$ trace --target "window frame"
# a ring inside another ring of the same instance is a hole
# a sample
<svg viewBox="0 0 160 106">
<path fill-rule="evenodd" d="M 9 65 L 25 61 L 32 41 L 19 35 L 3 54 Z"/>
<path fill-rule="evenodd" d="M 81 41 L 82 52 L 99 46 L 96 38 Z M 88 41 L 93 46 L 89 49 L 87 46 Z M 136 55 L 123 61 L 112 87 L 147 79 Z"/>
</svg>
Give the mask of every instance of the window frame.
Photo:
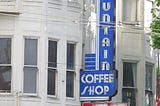
<svg viewBox="0 0 160 106">
<path fill-rule="evenodd" d="M 135 97 L 136 95 L 135 100 L 137 106 L 137 91 L 138 93 L 137 84 L 137 75 L 138 65 L 138 61 L 124 61 L 126 60 L 122 61 L 122 63 L 123 69 L 122 67 L 123 73 L 123 78 L 124 76 L 124 63 L 136 64 L 136 72 L 135 76 L 136 74 L 135 79 L 136 77 L 135 81 L 136 79 L 135 84 L 132 88 L 132 86 L 124 86 L 123 82 L 125 81 L 123 79 L 122 84 L 122 102 L 123 100 L 123 88 L 125 90 L 129 90 L 134 91 L 135 95 L 134 93 Z"/>
<path fill-rule="evenodd" d="M 76 70 L 75 72 L 76 68 L 76 45 L 77 47 L 76 42 L 69 42 L 68 40 L 67 45 L 67 47 L 66 48 L 68 47 L 68 44 L 73 44 L 74 46 L 74 56 L 73 54 L 74 58 L 74 65 L 73 69 L 68 68 L 67 63 L 67 58 L 66 59 L 66 98 L 70 100 L 75 100 L 76 93 L 75 90 L 75 85 L 76 81 L 75 83 L 76 77 Z M 73 84 L 73 97 L 71 97 L 67 96 L 67 72 L 73 72 L 73 79 L 74 77 Z M 69 57 L 67 55 L 68 49 L 66 49 L 66 50 L 66 56 Z"/>
<path fill-rule="evenodd" d="M 52 39 L 53 38 L 48 38 L 47 43 L 48 46 L 46 47 L 48 48 L 47 51 L 47 97 L 53 98 L 57 98 L 58 96 L 58 91 L 57 93 L 58 89 L 58 81 L 57 83 L 58 79 L 58 65 L 57 67 L 58 64 L 57 63 L 58 57 L 56 56 L 56 67 L 52 66 L 54 67 L 50 67 L 49 64 L 49 58 L 48 60 L 49 54 L 49 41 L 51 41 L 56 42 L 57 46 L 56 44 L 56 50 L 57 54 L 56 55 L 58 55 L 58 40 Z M 48 73 L 49 69 L 56 71 L 55 72 L 55 95 L 52 95 L 48 94 Z"/>
<path fill-rule="evenodd" d="M 13 64 L 13 58 L 12 60 L 13 56 L 12 58 L 13 51 L 12 53 L 13 49 L 13 40 L 12 36 L 0 36 L 0 39 L 10 39 L 11 43 L 11 47 L 10 45 L 11 51 L 11 55 L 10 64 L 0 64 L 1 67 L 11 67 L 11 77 L 10 75 L 11 81 L 11 86 L 10 91 L 6 90 L 8 91 L 2 90 L 0 90 L 0 95 L 8 95 L 12 94 L 13 90 L 12 92 L 13 88 L 12 89 L 13 84 L 13 79 L 12 81 L 13 75 L 13 68 L 12 70 Z"/>
<path fill-rule="evenodd" d="M 132 18 L 134 18 L 130 16 L 130 19 L 128 20 L 125 18 L 123 17 L 127 15 L 125 13 L 127 12 L 123 10 L 125 9 L 124 6 L 124 0 L 122 0 L 122 14 L 121 12 L 122 18 L 121 19 L 123 24 L 132 25 L 139 25 L 139 10 L 138 12 L 139 7 L 139 3 L 140 1 L 139 0 L 135 0 L 136 4 L 135 2 L 136 6 L 135 11 L 135 18 L 133 21 Z M 131 0 L 131 1 L 132 1 L 133 0 Z M 129 2 L 130 2 L 130 1 L 129 0 Z"/>
<path fill-rule="evenodd" d="M 145 73 L 145 79 L 146 79 L 148 71 L 151 71 L 150 75 L 151 73 L 151 88 L 148 89 L 146 84 L 147 82 L 147 80 L 145 80 L 145 98 L 146 96 L 146 94 L 150 94 L 151 96 L 151 101 L 152 99 L 151 104 L 151 106 L 153 105 L 153 90 L 152 92 L 153 88 L 153 72 L 154 64 L 147 62 L 145 64 L 145 71 L 146 75 Z M 152 70 L 147 70 L 147 64 L 151 69 Z M 145 105 L 146 103 L 146 98 L 145 99 Z"/>
<path fill-rule="evenodd" d="M 39 58 L 39 37 L 31 36 L 24 36 L 23 39 L 23 72 L 22 77 L 23 75 L 22 82 L 23 82 L 22 87 L 22 94 L 25 96 L 31 96 L 35 97 L 39 95 L 38 94 L 39 89 L 38 91 L 39 85 L 39 60 L 38 62 Z M 25 93 L 24 90 L 24 70 L 25 66 L 27 68 L 36 68 L 37 69 L 36 82 L 36 92 L 34 93 Z M 25 41 L 26 39 L 33 40 L 37 40 L 37 64 L 35 65 L 25 65 Z"/>
</svg>

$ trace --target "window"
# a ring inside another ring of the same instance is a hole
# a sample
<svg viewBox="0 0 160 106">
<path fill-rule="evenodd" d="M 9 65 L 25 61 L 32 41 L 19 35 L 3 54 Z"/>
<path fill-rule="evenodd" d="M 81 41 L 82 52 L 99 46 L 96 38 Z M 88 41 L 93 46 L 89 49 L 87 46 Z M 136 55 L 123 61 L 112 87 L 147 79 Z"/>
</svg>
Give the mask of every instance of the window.
<svg viewBox="0 0 160 106">
<path fill-rule="evenodd" d="M 123 0 L 123 10 L 122 11 L 123 13 L 122 18 L 123 16 L 122 21 L 127 22 L 133 22 L 137 21 L 137 8 L 138 0 Z"/>
<path fill-rule="evenodd" d="M 7 92 L 7 93 L 11 92 L 11 39 L 9 38 L 0 38 L 0 92 L 5 92 L 3 93 Z"/>
<path fill-rule="evenodd" d="M 148 90 L 152 90 L 152 74 L 153 66 L 150 64 L 146 64 L 146 89 Z"/>
<path fill-rule="evenodd" d="M 25 47 L 24 54 L 25 52 L 24 59 L 24 83 L 23 92 L 26 93 L 35 94 L 37 91 L 37 74 L 38 70 L 37 65 L 37 47 L 38 43 L 37 39 L 32 39 L 26 38 L 25 41 Z"/>
<path fill-rule="evenodd" d="M 145 94 L 145 106 L 153 106 L 153 102 L 152 104 L 153 100 L 153 96 L 152 92 L 150 92 L 146 91 Z"/>
<path fill-rule="evenodd" d="M 47 94 L 50 95 L 55 95 L 56 93 L 56 75 L 57 61 L 57 43 L 58 42 L 49 40 L 48 45 L 48 85 Z"/>
<path fill-rule="evenodd" d="M 123 102 L 127 102 L 131 105 L 129 106 L 136 106 L 136 91 L 137 93 L 136 88 L 136 81 L 137 77 L 136 79 L 137 73 L 137 64 L 135 63 L 128 62 L 124 62 L 123 65 L 123 83 L 122 96 L 122 100 Z"/>
<path fill-rule="evenodd" d="M 122 102 L 126 102 L 130 104 L 129 106 L 136 106 L 136 90 L 135 89 L 131 89 L 123 88 L 122 93 L 123 94 L 122 97 Z"/>
<path fill-rule="evenodd" d="M 73 98 L 74 96 L 74 82 L 75 70 L 74 72 L 75 68 L 75 44 L 68 43 L 67 46 L 67 66 L 66 81 L 66 96 L 69 97 Z"/>
<path fill-rule="evenodd" d="M 152 75 L 153 65 L 148 63 L 146 63 L 146 82 L 145 86 L 146 84 L 145 97 L 145 101 L 146 105 L 144 106 L 152 106 L 152 100 L 153 96 L 152 91 Z"/>
</svg>

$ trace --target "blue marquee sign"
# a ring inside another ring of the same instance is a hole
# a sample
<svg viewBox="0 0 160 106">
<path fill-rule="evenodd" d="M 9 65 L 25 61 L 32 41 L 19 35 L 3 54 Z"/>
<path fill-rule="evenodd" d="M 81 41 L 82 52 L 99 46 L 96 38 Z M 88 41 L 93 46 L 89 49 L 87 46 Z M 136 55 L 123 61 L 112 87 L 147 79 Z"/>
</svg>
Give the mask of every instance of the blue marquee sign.
<svg viewBox="0 0 160 106">
<path fill-rule="evenodd" d="M 81 100 L 97 100 L 97 98 L 100 100 L 106 100 L 107 97 L 112 97 L 114 95 L 116 90 L 117 90 L 117 86 L 115 84 L 117 80 L 116 77 L 116 71 L 112 71 L 112 74 L 111 71 L 82 71 L 80 75 L 80 90 Z"/>
<path fill-rule="evenodd" d="M 99 26 L 97 32 L 98 30 L 98 33 L 96 39 L 96 53 L 94 54 L 86 54 L 85 57 L 85 70 L 80 72 L 80 99 L 83 100 L 105 100 L 108 98 L 112 97 L 115 93 L 117 89 L 117 78 L 116 71 L 113 70 L 113 62 L 114 36 L 114 0 L 97 0 L 98 4 L 97 8 L 98 12 L 98 24 Z"/>
</svg>

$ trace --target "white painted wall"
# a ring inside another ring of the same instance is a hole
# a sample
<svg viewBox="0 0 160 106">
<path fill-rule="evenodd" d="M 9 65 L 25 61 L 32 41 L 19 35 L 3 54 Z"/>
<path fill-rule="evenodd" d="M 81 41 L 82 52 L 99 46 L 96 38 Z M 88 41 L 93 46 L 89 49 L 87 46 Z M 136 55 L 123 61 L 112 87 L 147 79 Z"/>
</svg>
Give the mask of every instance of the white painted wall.
<svg viewBox="0 0 160 106">
<path fill-rule="evenodd" d="M 0 14 L 0 37 L 12 37 L 12 90 L 11 94 L 0 94 L 0 106 L 80 106 L 79 97 L 79 71 L 82 67 L 82 55 L 81 57 L 82 51 L 82 31 L 80 23 L 81 14 L 82 8 L 81 10 L 82 0 L 77 3 L 69 2 L 66 0 L 16 0 L 11 2 L 16 9 L 18 9 L 21 14 L 20 15 L 6 14 Z M 23 75 L 24 53 L 24 37 L 34 37 L 38 38 L 39 42 L 38 47 L 38 70 L 39 68 L 38 77 L 38 91 L 37 96 L 27 96 L 23 94 Z M 62 63 L 57 65 L 58 72 L 57 93 L 57 97 L 47 97 L 47 62 L 48 56 L 47 58 L 48 52 L 47 44 L 49 38 L 54 39 L 58 41 L 58 57 L 57 63 Z M 71 98 L 66 98 L 66 57 L 66 46 L 67 41 L 76 42 L 76 67 L 75 72 L 76 70 L 75 89 L 75 98 L 69 99 Z M 0 1 L 0 10 L 3 8 L 8 8 L 8 4 L 4 7 L 1 5 L 8 3 Z M 7 12 L 12 10 L 8 9 Z M 75 23 L 75 19 L 77 22 L 79 23 Z"/>
</svg>

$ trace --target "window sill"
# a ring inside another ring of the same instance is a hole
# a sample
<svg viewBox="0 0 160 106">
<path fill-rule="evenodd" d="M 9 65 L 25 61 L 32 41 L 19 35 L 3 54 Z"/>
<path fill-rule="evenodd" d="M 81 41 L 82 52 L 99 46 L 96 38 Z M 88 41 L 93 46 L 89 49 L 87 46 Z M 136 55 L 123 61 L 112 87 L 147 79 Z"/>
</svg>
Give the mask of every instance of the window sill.
<svg viewBox="0 0 160 106">
<path fill-rule="evenodd" d="M 11 93 L 4 93 L 0 92 L 0 96 L 15 96 Z"/>
<path fill-rule="evenodd" d="M 25 97 L 38 97 L 38 94 L 25 93 L 23 93 L 22 96 Z"/>
<path fill-rule="evenodd" d="M 140 25 L 140 22 L 138 21 L 122 21 L 122 24 L 127 25 L 132 25 L 136 26 Z"/>
<path fill-rule="evenodd" d="M 54 99 L 58 99 L 59 98 L 55 95 L 47 95 L 48 98 Z"/>
<path fill-rule="evenodd" d="M 145 91 L 150 92 L 154 92 L 150 89 L 145 89 Z"/>
<path fill-rule="evenodd" d="M 66 97 L 66 101 L 75 101 L 77 100 L 73 97 L 74 98 L 70 97 Z"/>
<path fill-rule="evenodd" d="M 133 89 L 137 90 L 137 87 L 133 87 L 127 86 L 123 86 L 122 90 L 123 89 Z"/>
</svg>

